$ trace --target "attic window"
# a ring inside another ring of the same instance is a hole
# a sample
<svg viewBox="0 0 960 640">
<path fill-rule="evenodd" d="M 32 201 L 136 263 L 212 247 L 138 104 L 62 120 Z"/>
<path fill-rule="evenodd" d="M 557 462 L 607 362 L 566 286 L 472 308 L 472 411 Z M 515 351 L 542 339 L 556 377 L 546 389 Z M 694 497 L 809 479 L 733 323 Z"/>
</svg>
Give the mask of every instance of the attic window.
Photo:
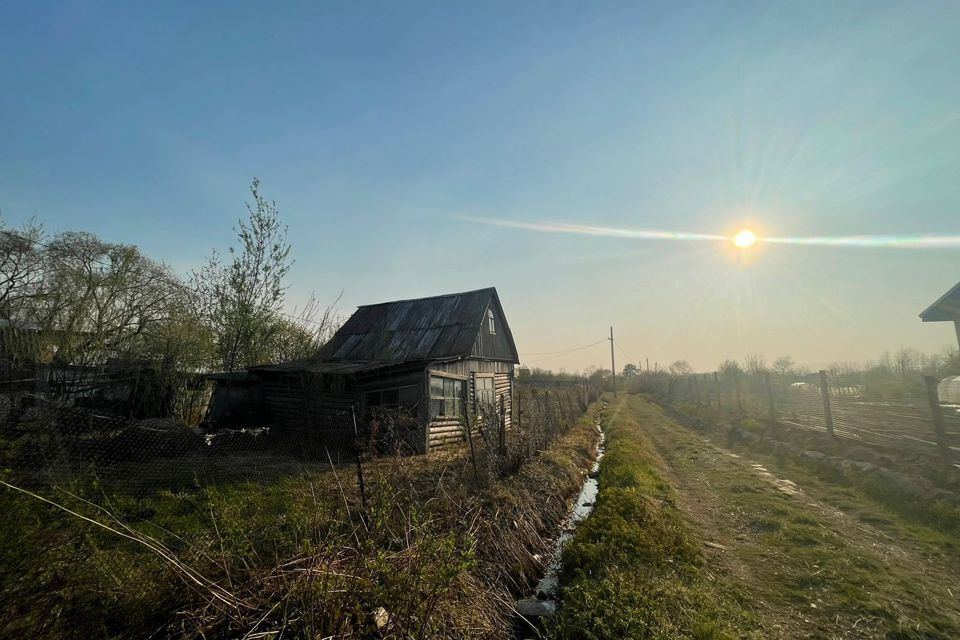
<svg viewBox="0 0 960 640">
<path fill-rule="evenodd" d="M 495 327 L 495 319 L 494 312 L 489 308 L 487 312 L 488 330 L 490 334 L 496 334 Z"/>
</svg>

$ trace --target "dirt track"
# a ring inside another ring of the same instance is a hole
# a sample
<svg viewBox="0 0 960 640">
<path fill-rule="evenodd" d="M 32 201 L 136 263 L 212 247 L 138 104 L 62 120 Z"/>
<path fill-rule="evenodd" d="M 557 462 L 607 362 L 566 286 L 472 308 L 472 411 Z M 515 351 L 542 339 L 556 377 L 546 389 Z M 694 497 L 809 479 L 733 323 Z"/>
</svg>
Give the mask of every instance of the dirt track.
<svg viewBox="0 0 960 640">
<path fill-rule="evenodd" d="M 730 450 L 721 443 L 679 425 L 656 406 L 638 398 L 631 398 L 629 404 L 658 453 L 664 475 L 675 487 L 678 505 L 703 545 L 709 579 L 720 589 L 736 594 L 756 627 L 750 631 L 772 638 L 960 638 L 960 607 L 955 594 L 960 596 L 960 540 L 904 520 L 849 488 L 823 483 L 795 464 L 780 465 L 772 458 Z"/>
</svg>

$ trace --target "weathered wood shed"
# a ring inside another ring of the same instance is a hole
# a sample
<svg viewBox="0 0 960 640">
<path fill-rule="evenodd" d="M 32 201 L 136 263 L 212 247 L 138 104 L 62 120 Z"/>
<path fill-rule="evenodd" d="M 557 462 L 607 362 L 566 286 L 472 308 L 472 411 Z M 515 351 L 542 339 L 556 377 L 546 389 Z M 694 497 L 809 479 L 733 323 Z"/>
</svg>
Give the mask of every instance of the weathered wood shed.
<svg viewBox="0 0 960 640">
<path fill-rule="evenodd" d="M 461 420 L 464 411 L 477 412 L 482 403 L 498 412 L 502 403 L 504 420 L 509 428 L 512 417 L 514 366 L 519 363 L 518 353 L 497 292 L 493 287 L 473 291 L 360 306 L 315 358 L 250 368 L 250 375 L 259 382 L 268 423 L 280 426 L 299 426 L 328 431 L 331 441 L 346 439 L 351 424 L 343 416 L 365 416 L 371 407 L 406 407 L 417 419 L 420 429 L 412 438 L 411 444 L 418 453 L 464 439 Z"/>
<path fill-rule="evenodd" d="M 960 283 L 958 283 L 921 313 L 920 316 L 923 322 L 953 321 L 955 327 L 958 343 L 960 346 Z"/>
</svg>

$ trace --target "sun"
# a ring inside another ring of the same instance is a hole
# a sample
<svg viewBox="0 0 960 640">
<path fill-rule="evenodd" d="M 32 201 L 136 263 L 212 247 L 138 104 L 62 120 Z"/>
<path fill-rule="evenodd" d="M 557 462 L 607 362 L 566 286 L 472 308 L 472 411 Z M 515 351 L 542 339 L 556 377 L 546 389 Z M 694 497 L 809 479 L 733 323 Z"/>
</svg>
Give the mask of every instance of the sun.
<svg viewBox="0 0 960 640">
<path fill-rule="evenodd" d="M 755 233 L 748 229 L 743 229 L 736 234 L 733 238 L 733 242 L 738 248 L 745 249 L 752 247 L 755 243 L 757 239 Z"/>
</svg>

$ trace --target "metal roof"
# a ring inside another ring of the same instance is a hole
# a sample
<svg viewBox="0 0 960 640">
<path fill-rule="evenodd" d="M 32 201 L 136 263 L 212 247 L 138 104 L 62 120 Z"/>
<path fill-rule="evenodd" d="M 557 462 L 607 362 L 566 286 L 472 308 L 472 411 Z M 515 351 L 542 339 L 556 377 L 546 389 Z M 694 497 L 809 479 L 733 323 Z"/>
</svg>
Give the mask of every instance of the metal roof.
<svg viewBox="0 0 960 640">
<path fill-rule="evenodd" d="M 320 351 L 317 360 L 323 361 L 391 363 L 466 358 L 470 356 L 488 306 L 494 305 L 503 319 L 502 308 L 495 288 L 490 287 L 473 291 L 361 306 Z M 516 362 L 516 349 L 504 319 L 504 328 Z"/>
<path fill-rule="evenodd" d="M 921 319 L 925 322 L 946 321 L 960 320 L 960 282 L 920 314 Z"/>
<path fill-rule="evenodd" d="M 309 359 L 303 359 L 283 363 L 250 367 L 250 371 L 289 372 L 303 372 L 341 375 L 365 373 L 397 366 L 396 362 L 366 362 L 336 361 Z"/>
</svg>

